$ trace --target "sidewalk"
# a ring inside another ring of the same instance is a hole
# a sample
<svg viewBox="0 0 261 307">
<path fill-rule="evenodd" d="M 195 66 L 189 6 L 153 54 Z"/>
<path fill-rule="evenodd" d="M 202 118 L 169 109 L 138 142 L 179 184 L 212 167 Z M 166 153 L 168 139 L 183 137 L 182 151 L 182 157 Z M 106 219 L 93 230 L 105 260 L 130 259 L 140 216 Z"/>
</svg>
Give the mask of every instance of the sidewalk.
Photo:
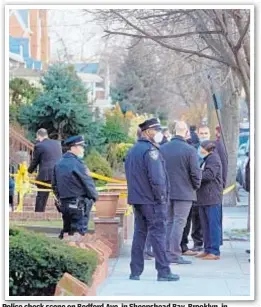
<svg viewBox="0 0 261 307">
<path fill-rule="evenodd" d="M 172 272 L 180 275 L 180 281 L 176 282 L 156 282 L 156 273 L 154 260 L 145 261 L 145 268 L 140 281 L 131 281 L 128 279 L 130 271 L 129 270 L 131 241 L 127 241 L 122 248 L 120 257 L 116 260 L 110 260 L 110 274 L 107 280 L 102 284 L 98 290 L 98 296 L 196 296 L 245 296 L 250 295 L 250 266 L 248 260 L 249 255 L 245 253 L 245 249 L 249 249 L 249 241 L 225 241 L 221 249 L 221 259 L 217 261 L 205 261 L 191 257 L 186 257 L 194 262 L 190 265 L 171 265 Z M 247 207 L 235 207 L 233 208 L 224 208 L 223 212 L 224 220 L 224 231 L 231 231 L 232 228 L 242 229 L 246 228 L 247 222 Z"/>
</svg>

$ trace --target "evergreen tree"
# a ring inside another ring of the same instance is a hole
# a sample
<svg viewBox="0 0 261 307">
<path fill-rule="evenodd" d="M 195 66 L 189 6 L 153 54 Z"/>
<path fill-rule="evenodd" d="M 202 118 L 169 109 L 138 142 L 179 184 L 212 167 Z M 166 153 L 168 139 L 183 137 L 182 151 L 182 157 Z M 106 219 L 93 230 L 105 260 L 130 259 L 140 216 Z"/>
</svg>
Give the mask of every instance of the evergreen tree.
<svg viewBox="0 0 261 307">
<path fill-rule="evenodd" d="M 23 106 L 19 115 L 19 119 L 20 123 L 26 126 L 30 131 L 34 132 L 41 128 L 46 128 L 50 136 L 55 139 L 63 139 L 71 135 L 80 134 L 88 134 L 88 139 L 92 139 L 90 135 L 94 133 L 93 128 L 91 107 L 87 102 L 87 91 L 84 85 L 77 75 L 73 68 L 61 64 L 57 64 L 50 67 L 43 77 L 41 81 L 43 88 L 43 93 L 30 105 Z"/>
</svg>

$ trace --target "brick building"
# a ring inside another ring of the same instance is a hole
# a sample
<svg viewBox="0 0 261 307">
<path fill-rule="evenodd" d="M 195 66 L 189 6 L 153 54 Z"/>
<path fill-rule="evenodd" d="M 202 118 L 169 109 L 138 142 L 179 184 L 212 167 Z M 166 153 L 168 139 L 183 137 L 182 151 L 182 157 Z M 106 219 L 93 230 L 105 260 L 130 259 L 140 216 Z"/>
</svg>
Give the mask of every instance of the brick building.
<svg viewBox="0 0 261 307">
<path fill-rule="evenodd" d="M 48 31 L 47 10 L 39 9 L 27 9 L 17 10 L 11 9 L 9 13 L 9 49 L 10 53 L 19 55 L 23 58 L 25 67 L 30 69 L 41 70 L 46 68 L 49 62 L 50 50 L 50 40 L 48 35 Z"/>
</svg>

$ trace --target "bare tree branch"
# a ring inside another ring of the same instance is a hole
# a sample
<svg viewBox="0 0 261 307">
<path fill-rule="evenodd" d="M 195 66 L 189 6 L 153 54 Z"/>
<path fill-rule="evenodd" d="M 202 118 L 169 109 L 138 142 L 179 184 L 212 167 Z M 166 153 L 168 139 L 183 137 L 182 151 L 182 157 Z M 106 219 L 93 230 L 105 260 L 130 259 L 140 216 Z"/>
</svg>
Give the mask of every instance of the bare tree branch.
<svg viewBox="0 0 261 307">
<path fill-rule="evenodd" d="M 239 34 L 242 36 L 244 30 L 243 30 L 244 28 L 242 24 L 242 19 L 240 15 L 239 10 L 232 10 L 232 15 L 236 24 Z M 247 43 L 245 43 L 244 42 L 243 47 L 248 65 L 250 65 L 250 49 L 249 36 L 248 31 L 245 36 L 245 41 L 247 41 Z M 249 15 L 250 17 L 250 13 L 249 11 Z"/>
<path fill-rule="evenodd" d="M 250 13 L 248 16 L 247 22 L 244 29 L 243 30 L 239 39 L 235 47 L 235 51 L 238 52 L 242 45 L 242 43 L 244 39 L 246 34 L 247 34 L 250 24 Z"/>
<path fill-rule="evenodd" d="M 112 10 L 113 13 L 124 21 L 130 26 L 136 30 L 141 33 L 146 37 L 156 42 L 162 46 L 169 49 L 173 50 L 177 52 L 187 53 L 195 55 L 199 57 L 201 57 L 216 61 L 232 67 L 235 68 L 234 64 L 230 63 L 225 60 L 221 58 L 216 57 L 202 53 L 198 52 L 194 50 L 185 49 L 181 48 L 171 45 L 169 45 L 163 42 L 158 39 L 154 38 L 148 33 L 139 27 L 135 25 L 127 19 L 122 15 L 115 10 Z M 125 35 L 125 33 L 124 33 L 120 35 Z M 115 34 L 111 31 L 112 33 L 110 34 Z"/>
<path fill-rule="evenodd" d="M 144 20 L 154 18 L 162 18 L 162 17 L 174 15 L 181 14 L 182 12 L 178 10 L 179 11 L 175 11 L 171 12 L 170 11 L 166 13 L 158 14 L 150 15 L 142 17 L 138 17 L 137 19 Z M 190 12 L 196 11 L 194 9 L 192 10 L 185 10 L 189 13 Z"/>
<path fill-rule="evenodd" d="M 149 38 L 152 39 L 163 39 L 178 38 L 192 35 L 211 34 L 218 34 L 223 33 L 220 31 L 194 31 L 190 32 L 187 32 L 178 34 L 166 35 L 150 35 Z M 146 39 L 149 36 L 135 34 L 123 32 L 114 31 L 104 30 L 105 33 L 110 34 L 128 36 L 133 37 Z"/>
</svg>

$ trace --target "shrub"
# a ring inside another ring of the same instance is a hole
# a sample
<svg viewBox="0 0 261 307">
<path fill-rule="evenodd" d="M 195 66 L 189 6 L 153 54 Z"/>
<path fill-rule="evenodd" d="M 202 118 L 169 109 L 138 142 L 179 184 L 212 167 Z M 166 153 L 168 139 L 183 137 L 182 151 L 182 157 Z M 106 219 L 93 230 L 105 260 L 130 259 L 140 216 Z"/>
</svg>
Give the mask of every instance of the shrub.
<svg viewBox="0 0 261 307">
<path fill-rule="evenodd" d="M 85 162 L 86 162 L 88 167 L 91 171 L 96 173 L 102 175 L 110 177 L 112 176 L 112 170 L 107 160 L 98 153 L 97 151 L 93 150 L 92 150 L 90 154 L 86 157 Z"/>
<path fill-rule="evenodd" d="M 129 139 L 128 133 L 131 117 L 128 113 L 128 117 L 124 116 L 118 104 L 117 104 L 114 109 L 106 111 L 105 113 L 106 121 L 103 130 L 103 134 L 106 139 L 106 143 L 108 144 L 115 143 L 128 142 L 130 138 Z"/>
<path fill-rule="evenodd" d="M 90 154 L 85 158 L 85 162 L 86 162 L 88 167 L 90 170 L 91 171 L 103 176 L 112 177 L 113 172 L 111 167 L 108 161 L 95 150 L 92 150 Z M 101 180 L 96 180 L 96 185 L 99 186 L 106 184 L 106 182 Z"/>
<path fill-rule="evenodd" d="M 123 164 L 128 150 L 134 145 L 130 143 L 121 143 L 119 144 L 110 144 L 107 149 L 107 153 L 106 157 L 112 168 L 116 171 L 116 170 L 123 174 L 124 171 L 124 166 Z"/>
<path fill-rule="evenodd" d="M 131 143 L 121 143 L 116 146 L 116 157 L 117 155 L 118 162 L 123 162 L 127 154 L 127 153 L 132 146 L 133 148 L 133 144 Z"/>
<path fill-rule="evenodd" d="M 97 265 L 97 254 L 92 251 L 88 251 L 78 248 L 69 246 L 64 242 L 53 238 L 49 238 L 42 234 L 31 232 L 22 228 L 11 228 L 9 231 L 9 294 L 12 296 L 50 296 L 54 295 L 56 285 L 59 281 L 65 272 L 67 272 L 86 284 L 91 284 L 92 277 Z"/>
</svg>

